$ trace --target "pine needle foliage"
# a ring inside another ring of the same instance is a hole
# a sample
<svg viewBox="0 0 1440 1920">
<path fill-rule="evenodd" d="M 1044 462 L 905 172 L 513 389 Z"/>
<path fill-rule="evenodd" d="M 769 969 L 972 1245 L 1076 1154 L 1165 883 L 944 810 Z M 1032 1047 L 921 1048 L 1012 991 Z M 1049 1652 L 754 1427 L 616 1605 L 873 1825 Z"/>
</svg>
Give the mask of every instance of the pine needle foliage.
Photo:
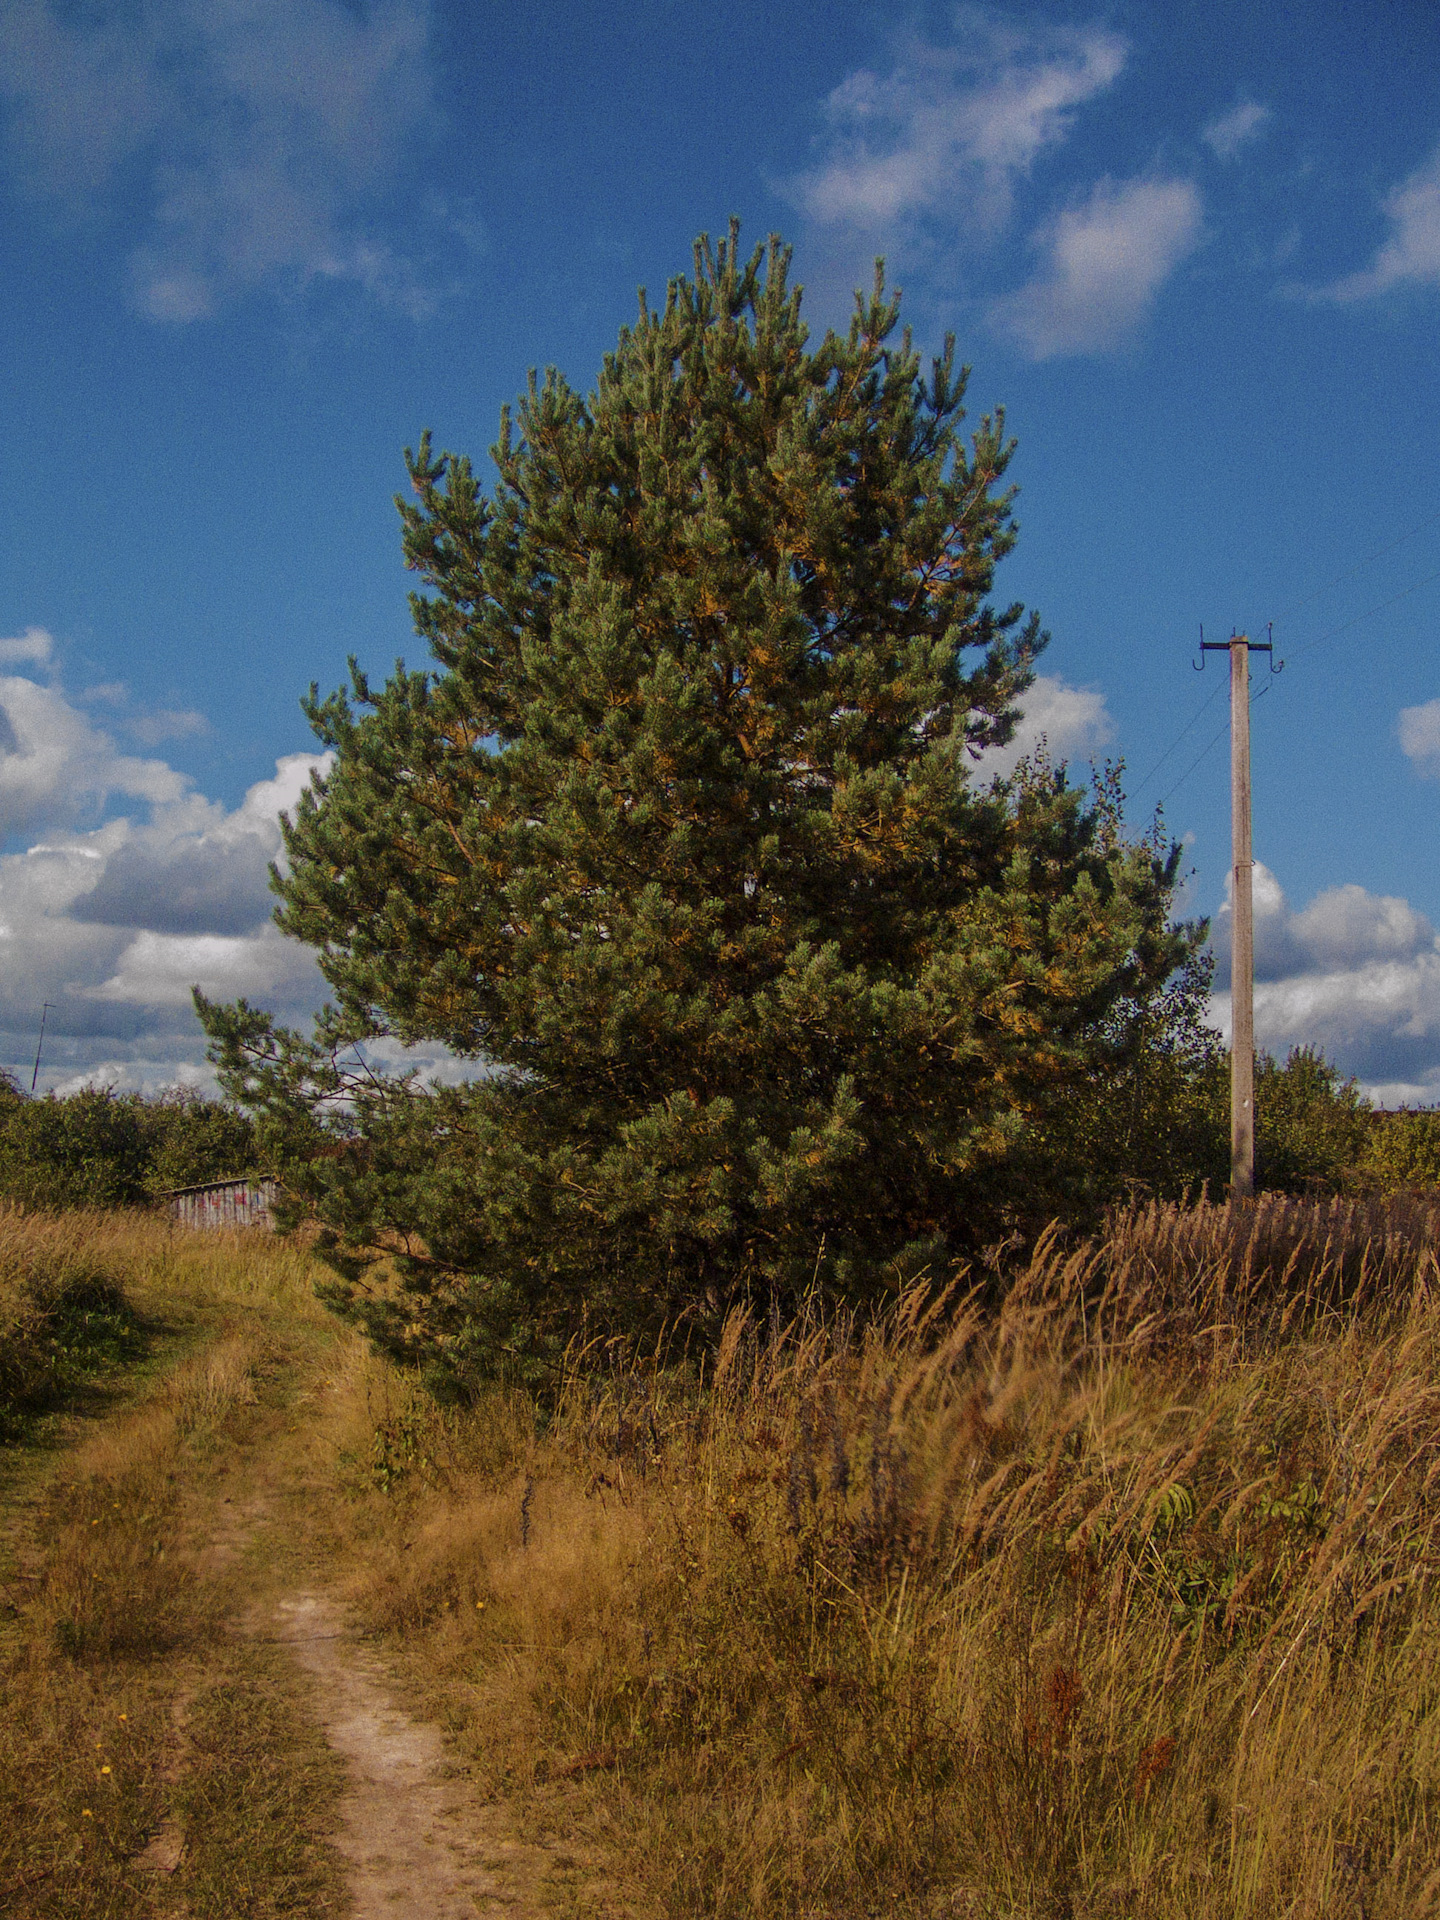
<svg viewBox="0 0 1440 1920">
<path fill-rule="evenodd" d="M 578 1327 L 636 1333 L 688 1313 L 715 1324 L 734 1300 L 791 1299 L 811 1285 L 863 1300 L 960 1251 L 994 1210 L 1030 1121 L 1103 1057 L 1114 1009 L 1147 1002 L 1194 943 L 1168 926 L 1175 856 L 1125 839 L 1111 807 L 1039 760 L 1000 785 L 974 772 L 983 749 L 1008 741 L 1045 635 L 1020 606 L 990 603 L 995 567 L 1015 542 L 1004 414 L 985 417 L 966 440 L 953 340 L 926 370 L 879 271 L 847 330 L 811 345 L 781 242 L 742 256 L 735 226 L 625 330 L 587 397 L 550 369 L 503 415 L 489 494 L 466 459 L 420 446 L 407 460 L 415 497 L 400 504 L 416 627 L 434 663 L 309 702 L 311 725 L 336 758 L 289 824 L 279 924 L 315 948 L 336 999 L 310 1040 L 245 1007 L 201 1007 L 225 1086 L 260 1110 L 295 1185 L 333 1232 L 337 1301 L 396 1355 L 459 1379 L 556 1354 Z M 468 1086 L 424 1087 L 356 1066 L 354 1047 L 378 1039 L 444 1044 L 478 1069 Z M 327 1104 L 349 1112 L 354 1139 L 320 1155 Z M 367 1263 L 386 1249 L 401 1255 L 389 1287 Z"/>
</svg>

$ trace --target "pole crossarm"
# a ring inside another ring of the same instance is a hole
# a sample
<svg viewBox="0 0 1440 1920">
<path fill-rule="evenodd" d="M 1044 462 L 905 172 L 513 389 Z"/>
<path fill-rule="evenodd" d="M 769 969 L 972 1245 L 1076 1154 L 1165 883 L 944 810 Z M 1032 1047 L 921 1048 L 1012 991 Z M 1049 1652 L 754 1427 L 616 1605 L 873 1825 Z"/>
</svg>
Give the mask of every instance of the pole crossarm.
<svg viewBox="0 0 1440 1920">
<path fill-rule="evenodd" d="M 1202 626 L 1199 647 L 1201 659 L 1195 670 L 1204 671 L 1203 655 L 1208 652 L 1220 652 L 1231 653 L 1234 647 L 1243 644 L 1248 652 L 1262 652 L 1270 656 L 1270 672 L 1277 675 L 1284 670 L 1285 662 L 1282 658 L 1277 664 L 1274 658 L 1273 629 L 1266 629 L 1272 635 L 1264 642 L 1250 640 L 1247 635 L 1233 635 L 1225 641 L 1205 641 Z"/>
</svg>

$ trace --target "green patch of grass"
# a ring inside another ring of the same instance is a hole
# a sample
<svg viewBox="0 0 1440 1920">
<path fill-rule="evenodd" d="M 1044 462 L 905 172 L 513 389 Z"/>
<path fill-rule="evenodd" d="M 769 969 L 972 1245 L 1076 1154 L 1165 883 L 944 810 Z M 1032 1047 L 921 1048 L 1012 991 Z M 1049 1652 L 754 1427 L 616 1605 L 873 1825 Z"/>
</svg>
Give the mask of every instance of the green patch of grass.
<svg viewBox="0 0 1440 1920">
<path fill-rule="evenodd" d="M 257 1385 L 274 1386 L 273 1344 L 258 1324 L 195 1344 L 138 1402 L 94 1422 L 53 1464 L 8 1521 L 4 1596 L 9 1617 L 0 1625 L 0 1911 L 10 1920 L 148 1920 L 149 1915 L 306 1915 L 325 1912 L 335 1880 L 321 1833 L 335 1800 L 334 1773 L 321 1737 L 284 1698 L 270 1650 L 230 1646 L 223 1632 L 226 1591 L 196 1565 L 193 1499 L 248 1435 L 262 1410 Z M 185 1855 L 173 1874 L 146 1865 L 146 1843 L 161 1830 L 183 1836 Z"/>
<path fill-rule="evenodd" d="M 4 1739 L 0 1743 L 0 1912 L 12 1920 L 132 1920 L 179 1910 L 196 1920 L 261 1920 L 322 1914 L 339 1906 L 339 1862 L 327 1843 L 344 1771 L 296 1702 L 294 1675 L 275 1650 L 245 1646 L 208 1665 L 206 1681 L 176 1724 L 170 1697 L 175 1674 L 121 1659 L 87 1664 L 45 1658 L 41 1649 L 5 1674 Z M 184 1841 L 180 1866 L 172 1875 L 146 1868 L 145 1848 L 162 1824 Z"/>
<path fill-rule="evenodd" d="M 198 1652 L 213 1634 L 218 1614 L 181 1548 L 177 1520 L 179 1491 L 190 1446 L 247 1399 L 250 1356 L 233 1338 L 180 1366 L 143 1405 L 98 1425 L 63 1458 L 27 1511 L 11 1520 L 6 1585 L 9 1617 L 0 1640 L 0 1913 L 19 1916 L 148 1915 L 153 1883 L 133 1865 L 163 1810 L 173 1734 L 169 1710 L 175 1659 Z"/>
<path fill-rule="evenodd" d="M 101 1920 L 146 1916 L 156 1910 L 131 1865 L 160 1816 L 169 1715 L 144 1674 L 57 1663 L 34 1647 L 5 1670 L 0 1736 L 0 1910 L 11 1920 Z"/>
</svg>

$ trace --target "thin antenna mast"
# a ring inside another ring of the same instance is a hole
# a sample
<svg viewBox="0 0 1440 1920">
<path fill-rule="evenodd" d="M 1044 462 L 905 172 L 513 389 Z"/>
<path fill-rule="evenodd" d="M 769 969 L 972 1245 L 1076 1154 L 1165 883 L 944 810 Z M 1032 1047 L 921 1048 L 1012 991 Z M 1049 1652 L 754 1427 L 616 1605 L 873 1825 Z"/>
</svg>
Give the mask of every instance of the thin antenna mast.
<svg viewBox="0 0 1440 1920">
<path fill-rule="evenodd" d="M 54 1008 L 54 1003 L 46 1003 L 42 1007 L 42 1017 L 32 1078 L 31 1092 L 32 1096 L 36 1088 L 46 1023 L 48 1012 Z"/>
</svg>

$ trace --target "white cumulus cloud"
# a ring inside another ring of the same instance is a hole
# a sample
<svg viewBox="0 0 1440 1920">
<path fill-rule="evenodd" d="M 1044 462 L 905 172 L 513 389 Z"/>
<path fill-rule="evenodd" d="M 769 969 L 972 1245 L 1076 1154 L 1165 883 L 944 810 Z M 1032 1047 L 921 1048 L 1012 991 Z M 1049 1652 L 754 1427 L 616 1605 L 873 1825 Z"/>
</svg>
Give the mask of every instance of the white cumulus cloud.
<svg viewBox="0 0 1440 1920">
<path fill-rule="evenodd" d="M 303 791 L 331 757 L 314 751 L 286 755 L 231 808 L 207 797 L 162 760 L 126 757 L 59 685 L 0 676 L 0 814 L 11 850 L 0 854 L 0 1062 L 28 1088 L 43 1004 L 49 1001 L 40 1084 L 63 1092 L 93 1083 L 153 1093 L 175 1085 L 215 1088 L 189 995 L 196 984 L 212 998 L 244 997 L 303 1027 L 326 993 L 312 950 L 283 936 L 273 923 L 269 866 L 284 863 L 281 814 L 293 815 Z M 437 1047 L 409 1050 L 382 1041 L 371 1050 L 376 1060 L 437 1079 L 461 1079 L 476 1070 Z M 115 707 L 129 704 L 125 688 L 88 688 L 84 699 Z M 52 649 L 30 642 L 30 653 L 10 656 L 45 665 Z"/>
<path fill-rule="evenodd" d="M 189 791 L 176 803 L 154 810 L 148 821 L 128 820 L 125 835 L 107 850 L 103 869 L 93 884 L 70 908 L 71 918 L 83 922 L 145 929 L 170 936 L 229 936 L 243 933 L 268 916 L 274 904 L 268 883 L 269 862 L 281 858 L 280 814 L 292 812 L 318 761 L 313 754 L 295 754 L 277 761 L 275 778 L 254 784 L 234 812 Z"/>
<path fill-rule="evenodd" d="M 949 224 L 1000 225 L 1009 215 L 1015 182 L 1027 173 L 1041 152 L 1066 138 L 1077 108 L 1112 85 L 1124 66 L 1125 40 L 1103 27 L 1019 26 L 1014 20 L 970 6 L 958 12 L 956 44 L 940 47 L 911 38 L 886 73 L 855 70 L 830 95 L 825 108 L 830 130 L 823 160 L 788 183 L 789 195 L 815 222 L 879 232 L 929 214 Z"/>
<path fill-rule="evenodd" d="M 1055 676 L 1039 675 L 1020 702 L 1020 717 L 1014 737 L 1007 746 L 987 749 L 975 764 L 975 777 L 981 781 L 1010 774 L 1023 757 L 1042 746 L 1056 763 L 1097 754 L 1114 739 L 1114 727 L 1102 692 L 1074 687 Z"/>
<path fill-rule="evenodd" d="M 127 756 L 60 687 L 14 673 L 0 677 L 0 823 L 11 850 L 0 855 L 0 1058 L 28 1084 L 42 1001 L 51 1002 L 45 1036 L 45 1083 L 92 1079 L 144 1088 L 191 1083 L 204 1074 L 203 1043 L 189 1003 L 192 983 L 224 998 L 243 994 L 302 1020 L 324 994 L 311 951 L 282 937 L 273 924 L 267 866 L 282 855 L 280 813 L 292 810 L 325 755 L 288 755 L 232 809 L 207 798 L 165 760 Z M 51 650 L 34 642 L 25 658 L 44 665 Z"/>
<path fill-rule="evenodd" d="M 1255 935 L 1255 1019 L 1257 1043 L 1281 1058 L 1294 1046 L 1314 1046 L 1386 1104 L 1435 1098 L 1440 1091 L 1440 942 L 1430 921 L 1399 896 L 1375 895 L 1356 883 L 1325 889 L 1301 911 L 1292 909 L 1274 874 L 1257 862 L 1254 877 Z M 1216 1011 L 1222 1028 L 1229 1030 L 1229 901 L 1215 920 L 1212 937 L 1217 957 Z"/>
<path fill-rule="evenodd" d="M 314 987 L 313 966 L 308 953 L 264 922 L 246 935 L 170 934 L 141 929 L 123 946 L 112 974 L 89 991 L 94 1000 L 114 1002 L 131 1009 L 166 1009 L 190 1013 L 192 986 L 198 985 L 208 997 L 228 1000 L 243 995 L 272 1005 L 278 997 L 291 1002 L 298 986 Z"/>
<path fill-rule="evenodd" d="M 990 322 L 1037 360 L 1106 350 L 1122 343 L 1147 316 L 1164 281 L 1201 241 L 1203 222 L 1201 195 L 1194 183 L 1184 180 L 1139 180 L 1097 183 L 1085 204 L 1064 211 L 1035 236 L 1045 262 L 1032 282 L 991 306 Z"/>
<path fill-rule="evenodd" d="M 1421 775 L 1440 779 L 1440 697 L 1422 704 L 1402 709 L 1399 715 L 1397 729 L 1401 748 Z"/>
<path fill-rule="evenodd" d="M 1315 297 L 1342 303 L 1374 298 L 1402 285 L 1440 285 L 1440 146 L 1423 165 L 1392 189 L 1382 204 L 1391 230 L 1370 265 L 1322 289 Z"/>
<path fill-rule="evenodd" d="M 126 755 L 57 689 L 18 675 L 0 675 L 0 837 L 36 824 L 73 823 L 117 795 L 156 804 L 179 800 L 187 781 L 163 761 Z"/>
<path fill-rule="evenodd" d="M 0 7 L 0 116 L 10 177 L 33 198 L 84 215 L 115 213 L 130 227 L 131 292 L 141 311 L 157 319 L 183 323 L 201 318 L 238 290 L 265 284 L 348 278 L 401 305 L 424 304 L 412 267 L 373 232 L 373 205 L 429 110 L 429 0 L 169 0 L 99 0 L 80 8 L 57 0 L 7 0 Z"/>
</svg>

